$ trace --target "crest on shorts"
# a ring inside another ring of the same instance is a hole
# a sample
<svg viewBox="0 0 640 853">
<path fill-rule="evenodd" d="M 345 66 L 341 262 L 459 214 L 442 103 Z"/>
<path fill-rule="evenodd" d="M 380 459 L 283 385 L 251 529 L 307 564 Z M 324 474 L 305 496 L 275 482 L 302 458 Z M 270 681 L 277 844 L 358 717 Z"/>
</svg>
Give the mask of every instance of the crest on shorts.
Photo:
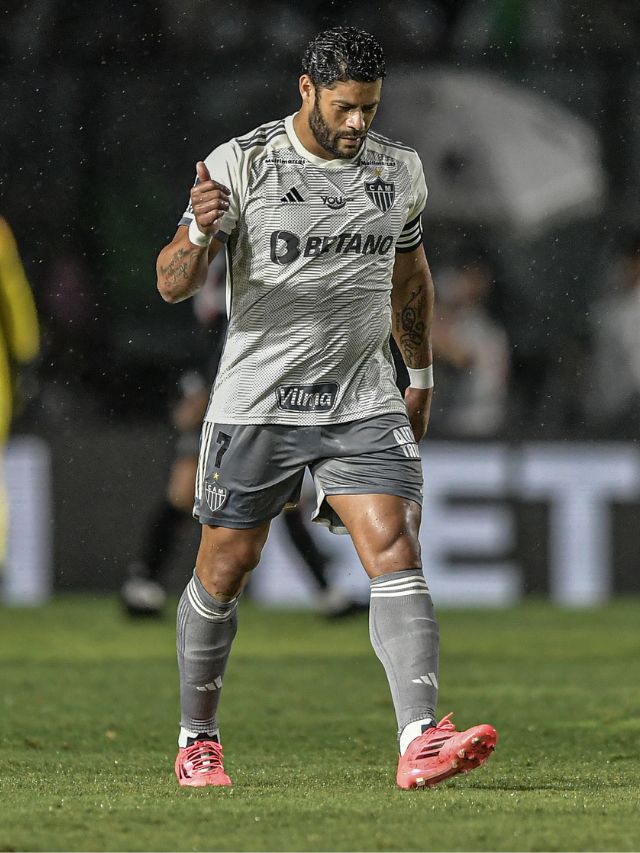
<svg viewBox="0 0 640 853">
<path fill-rule="evenodd" d="M 369 182 L 365 181 L 364 185 L 367 196 L 373 201 L 380 211 L 384 213 L 393 206 L 395 199 L 395 183 L 386 182 L 378 176 L 375 181 Z"/>
<path fill-rule="evenodd" d="M 228 490 L 224 487 L 215 484 L 207 483 L 205 485 L 205 495 L 207 504 L 213 514 L 218 511 L 224 506 L 228 497 Z"/>
</svg>

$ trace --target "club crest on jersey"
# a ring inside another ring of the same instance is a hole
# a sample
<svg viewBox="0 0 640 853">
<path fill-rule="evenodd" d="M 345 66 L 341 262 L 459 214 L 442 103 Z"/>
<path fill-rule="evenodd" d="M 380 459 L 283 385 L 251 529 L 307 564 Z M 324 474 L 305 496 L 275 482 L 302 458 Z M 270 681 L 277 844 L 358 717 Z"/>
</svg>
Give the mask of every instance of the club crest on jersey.
<svg viewBox="0 0 640 853">
<path fill-rule="evenodd" d="M 395 199 L 395 183 L 386 182 L 379 177 L 373 181 L 364 183 L 365 190 L 367 195 L 383 214 L 393 206 Z"/>
<path fill-rule="evenodd" d="M 212 513 L 219 511 L 224 505 L 228 497 L 228 490 L 225 488 L 216 484 L 206 483 L 205 486 L 205 493 L 206 501 Z"/>
</svg>

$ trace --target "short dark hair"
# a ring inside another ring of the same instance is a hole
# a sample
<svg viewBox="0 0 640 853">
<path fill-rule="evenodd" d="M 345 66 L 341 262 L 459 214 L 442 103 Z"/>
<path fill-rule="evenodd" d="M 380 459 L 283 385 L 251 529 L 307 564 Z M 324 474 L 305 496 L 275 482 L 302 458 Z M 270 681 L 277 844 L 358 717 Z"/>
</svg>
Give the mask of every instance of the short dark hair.
<svg viewBox="0 0 640 853">
<path fill-rule="evenodd" d="M 386 72 L 384 52 L 378 41 L 368 32 L 352 27 L 337 27 L 320 33 L 307 45 L 302 62 L 302 73 L 308 75 L 316 88 L 329 87 L 336 82 L 344 82 L 350 80 L 362 82 L 373 82 L 384 77 Z"/>
</svg>

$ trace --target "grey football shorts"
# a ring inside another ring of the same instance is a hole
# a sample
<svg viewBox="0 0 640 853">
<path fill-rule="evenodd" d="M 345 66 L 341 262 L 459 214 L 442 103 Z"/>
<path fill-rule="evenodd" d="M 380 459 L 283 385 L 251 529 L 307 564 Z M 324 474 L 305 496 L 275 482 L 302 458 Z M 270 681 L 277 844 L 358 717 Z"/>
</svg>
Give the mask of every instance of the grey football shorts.
<svg viewBox="0 0 640 853">
<path fill-rule="evenodd" d="M 422 504 L 423 475 L 419 452 L 406 415 L 393 413 L 346 423 L 317 426 L 303 426 L 223 424 L 205 422 L 202 429 L 196 483 L 196 494 L 193 515 L 203 524 L 233 528 L 253 528 L 277 516 L 284 507 L 298 503 L 305 469 L 309 467 L 315 486 L 318 500 L 313 520 L 327 526 L 333 533 L 347 533 L 344 525 L 325 500 L 326 495 L 379 493 L 396 495 Z"/>
</svg>

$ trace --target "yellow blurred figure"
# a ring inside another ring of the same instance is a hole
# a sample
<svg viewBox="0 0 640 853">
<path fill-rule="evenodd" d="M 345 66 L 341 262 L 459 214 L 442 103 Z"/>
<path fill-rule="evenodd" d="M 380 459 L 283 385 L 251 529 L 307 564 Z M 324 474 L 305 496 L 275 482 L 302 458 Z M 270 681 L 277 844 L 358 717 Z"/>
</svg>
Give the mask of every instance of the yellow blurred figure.
<svg viewBox="0 0 640 853">
<path fill-rule="evenodd" d="M 11 229 L 5 219 L 0 216 L 0 465 L 12 418 L 14 386 L 13 365 L 26 364 L 35 358 L 39 349 L 39 327 L 34 299 L 25 274 Z M 7 536 L 7 509 L 3 475 L 0 469 L 0 567 L 5 559 Z"/>
</svg>

